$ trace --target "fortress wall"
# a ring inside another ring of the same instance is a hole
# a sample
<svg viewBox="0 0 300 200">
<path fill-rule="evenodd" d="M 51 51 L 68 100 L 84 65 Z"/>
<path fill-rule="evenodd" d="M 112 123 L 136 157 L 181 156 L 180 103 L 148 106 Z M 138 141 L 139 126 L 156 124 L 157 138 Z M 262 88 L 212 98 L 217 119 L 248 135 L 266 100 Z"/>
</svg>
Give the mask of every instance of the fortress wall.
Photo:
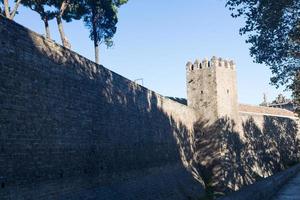
<svg viewBox="0 0 300 200">
<path fill-rule="evenodd" d="M 227 115 L 229 117 L 234 120 L 238 119 L 238 112 L 237 104 L 238 106 L 237 87 L 237 81 L 235 68 L 232 68 L 228 66 L 223 66 L 225 65 L 221 63 L 225 61 L 220 61 L 219 66 L 217 66 L 217 88 L 218 110 L 218 114 L 219 118 L 223 117 Z"/>
<path fill-rule="evenodd" d="M 101 66 L 97 65 L 81 56 L 56 44 L 21 26 L 0 16 L 0 150 L 0 199 L 87 199 L 100 199 L 177 199 L 191 199 L 201 196 L 203 191 L 201 179 L 197 173 L 192 173 L 191 160 L 193 156 L 193 139 L 192 128 L 196 117 L 194 111 L 185 106 L 165 98 Z"/>
<path fill-rule="evenodd" d="M 202 177 L 206 183 L 209 183 L 208 187 L 212 190 L 221 194 L 226 194 L 230 192 L 238 190 L 245 186 L 255 183 L 257 181 L 275 174 L 281 171 L 289 168 L 300 161 L 300 136 L 298 119 L 294 117 L 294 113 L 281 109 L 268 108 L 255 106 L 248 106 L 240 105 L 239 121 L 234 123 L 228 118 L 221 118 L 211 125 L 207 126 L 201 121 L 196 123 L 195 128 L 195 137 L 197 138 L 195 144 L 195 159 L 202 174 Z M 238 129 L 234 128 L 238 125 Z"/>
<path fill-rule="evenodd" d="M 239 104 L 239 112 L 242 113 L 252 115 L 250 114 L 257 115 L 274 116 L 282 117 L 295 118 L 295 113 L 292 112 L 288 110 L 284 109 L 268 107 L 260 106 L 256 106 L 243 104 Z"/>
<path fill-rule="evenodd" d="M 245 146 L 244 155 L 251 161 L 247 161 L 251 167 L 251 171 L 257 175 L 255 176 L 266 178 L 282 170 L 286 169 L 300 161 L 300 140 L 299 123 L 294 113 L 283 109 L 270 108 L 264 107 L 252 107 L 250 110 L 247 105 L 248 109 L 240 113 L 241 124 L 242 129 L 240 134 Z M 252 180 L 256 180 L 254 176 Z"/>
<path fill-rule="evenodd" d="M 202 196 L 203 186 L 200 174 L 204 177 L 208 189 L 212 188 L 216 191 L 225 192 L 235 190 L 286 168 L 299 160 L 299 137 L 298 126 L 293 113 L 280 109 L 243 105 L 239 105 L 239 114 L 241 121 L 241 130 L 237 133 L 229 119 L 221 118 L 211 125 L 197 120 L 197 116 L 206 113 L 192 110 L 186 106 L 166 98 L 135 83 L 66 49 L 15 23 L 0 17 L 0 192 L 0 198 L 5 199 L 84 199 L 88 197 L 92 199 L 167 199 L 187 199 Z M 216 103 L 216 91 L 203 88 L 203 93 L 207 92 L 213 99 L 209 103 Z M 200 77 L 191 75 L 190 80 L 207 80 L 206 76 Z M 195 100 L 195 107 L 203 108 Z M 195 74 L 205 69 L 194 69 Z M 202 92 L 195 86 L 191 89 Z M 200 97 L 190 96 L 194 100 Z M 195 127 L 196 134 L 192 133 Z M 204 73 L 211 75 L 210 71 Z"/>
<path fill-rule="evenodd" d="M 216 86 L 216 67 L 208 67 L 208 61 L 203 61 L 202 65 L 197 64 L 187 66 L 187 94 L 188 106 L 196 110 L 202 118 L 206 118 L 208 120 L 215 121 L 218 117 L 217 106 L 218 106 L 216 97 L 217 93 Z"/>
<path fill-rule="evenodd" d="M 287 110 L 281 109 L 256 106 L 247 106 L 243 105 L 243 111 L 240 110 L 240 117 L 242 126 L 241 135 L 244 145 L 244 151 L 243 155 L 246 160 L 244 170 L 250 172 L 255 175 L 249 176 L 249 180 L 255 182 L 259 176 L 265 178 L 275 174 L 292 166 L 300 161 L 300 140 L 299 124 L 294 113 Z"/>
</svg>

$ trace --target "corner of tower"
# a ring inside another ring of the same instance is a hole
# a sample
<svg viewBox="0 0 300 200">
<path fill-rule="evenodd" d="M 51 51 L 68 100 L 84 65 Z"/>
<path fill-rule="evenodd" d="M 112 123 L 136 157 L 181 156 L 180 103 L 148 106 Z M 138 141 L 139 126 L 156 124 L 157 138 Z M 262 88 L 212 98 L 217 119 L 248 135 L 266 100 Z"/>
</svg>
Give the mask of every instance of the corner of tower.
<svg viewBox="0 0 300 200">
<path fill-rule="evenodd" d="M 198 59 L 193 62 L 189 62 L 186 64 L 187 76 L 187 94 L 188 106 L 192 108 L 201 115 L 205 117 L 208 121 L 215 121 L 222 117 L 227 117 L 232 118 L 236 121 L 238 114 L 238 110 L 236 76 L 236 66 L 233 61 L 220 58 L 213 56 L 210 60 L 204 59 L 201 61 Z"/>
</svg>

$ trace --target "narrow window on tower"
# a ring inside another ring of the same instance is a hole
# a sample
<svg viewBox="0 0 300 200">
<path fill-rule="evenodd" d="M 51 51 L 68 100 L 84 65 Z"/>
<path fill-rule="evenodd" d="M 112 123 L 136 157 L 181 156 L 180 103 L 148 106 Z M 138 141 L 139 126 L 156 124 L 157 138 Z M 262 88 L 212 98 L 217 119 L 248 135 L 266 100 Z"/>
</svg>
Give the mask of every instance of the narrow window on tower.
<svg viewBox="0 0 300 200">
<path fill-rule="evenodd" d="M 227 94 L 229 94 L 229 89 L 227 89 Z"/>
</svg>

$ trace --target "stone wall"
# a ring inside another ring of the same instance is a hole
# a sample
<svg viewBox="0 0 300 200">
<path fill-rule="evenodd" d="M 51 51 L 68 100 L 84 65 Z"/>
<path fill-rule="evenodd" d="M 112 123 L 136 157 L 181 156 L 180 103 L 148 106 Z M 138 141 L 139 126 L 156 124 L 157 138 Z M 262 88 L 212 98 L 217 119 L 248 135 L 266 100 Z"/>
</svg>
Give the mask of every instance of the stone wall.
<svg viewBox="0 0 300 200">
<path fill-rule="evenodd" d="M 200 197 L 203 193 L 201 179 L 192 166 L 193 148 L 193 136 L 192 132 L 193 124 L 196 119 L 195 113 L 187 107 L 157 94 L 103 67 L 98 65 L 71 51 L 19 25 L 0 16 L 0 157 L 0 196 L 2 200 L 11 199 L 88 199 L 166 199 L 192 199 Z"/>
<path fill-rule="evenodd" d="M 214 195 L 223 195 L 231 192 L 236 191 L 245 186 L 252 184 L 257 181 L 275 174 L 292 166 L 300 161 L 300 143 L 299 124 L 296 118 L 289 116 L 279 117 L 264 113 L 244 113 L 240 112 L 240 119 L 239 124 L 228 118 L 221 118 L 211 125 L 207 126 L 204 121 L 198 121 L 195 125 L 195 135 L 196 139 L 195 146 L 196 151 L 195 155 L 198 169 L 207 186 L 205 187 L 216 193 Z M 239 126 L 237 130 L 236 126 Z"/>
<path fill-rule="evenodd" d="M 266 200 L 270 200 L 276 198 L 277 193 L 282 189 L 284 188 L 287 183 L 288 182 L 300 172 L 300 164 L 299 164 L 292 167 L 287 170 L 281 172 L 262 180 L 257 182 L 253 184 L 229 195 L 223 198 L 217 200 L 262 200 L 262 199 Z M 286 195 L 287 199 L 294 199 L 293 197 Z M 296 191 L 295 194 L 296 196 Z"/>
<path fill-rule="evenodd" d="M 256 106 L 243 104 L 239 104 L 238 109 L 240 114 L 257 115 L 274 116 L 282 117 L 295 118 L 297 118 L 296 117 L 295 113 L 285 109 L 276 108 L 261 106 Z"/>
<path fill-rule="evenodd" d="M 215 59 L 215 65 L 217 65 L 216 69 L 216 74 L 217 80 L 216 80 L 218 107 L 218 117 L 221 118 L 226 116 L 232 119 L 233 120 L 237 120 L 238 118 L 238 105 L 237 84 L 237 80 L 236 69 L 234 64 L 229 64 L 230 62 L 225 60 L 219 59 L 218 62 Z M 228 63 L 224 66 L 224 62 Z"/>
<path fill-rule="evenodd" d="M 203 119 L 205 118 L 210 124 L 221 118 L 226 116 L 236 121 L 237 121 L 238 117 L 238 103 L 237 90 L 236 71 L 235 64 L 231 61 L 224 60 L 220 58 L 213 57 L 210 61 L 206 60 L 206 59 L 201 62 L 197 59 L 194 63 L 188 62 L 186 67 L 187 79 L 187 88 L 188 106 L 198 111 L 198 112 Z"/>
<path fill-rule="evenodd" d="M 186 71 L 187 81 L 187 100 L 188 106 L 194 109 L 198 112 L 201 117 L 213 122 L 213 121 L 217 119 L 218 115 L 218 102 L 216 96 L 217 96 L 216 83 L 216 72 L 215 67 L 208 67 L 208 61 L 204 60 L 200 67 L 199 61 L 196 61 L 194 65 L 189 62 L 186 67 L 187 67 Z"/>
<path fill-rule="evenodd" d="M 206 185 L 207 191 L 212 191 L 222 194 L 238 190 L 242 187 L 253 183 L 262 178 L 265 178 L 287 168 L 295 163 L 299 162 L 299 154 L 300 144 L 297 118 L 294 113 L 287 110 L 266 107 L 238 104 L 237 99 L 237 89 L 235 65 L 231 60 L 231 62 L 213 57 L 210 61 L 204 60 L 201 62 L 197 60 L 192 65 L 191 61 L 187 63 L 187 77 L 188 105 L 196 110 L 200 116 L 199 121 L 195 123 L 194 127 L 195 131 L 195 161 L 198 167 L 198 171 L 202 176 Z"/>
<path fill-rule="evenodd" d="M 299 141 L 298 126 L 293 113 L 279 109 L 274 109 L 244 105 L 239 106 L 240 121 L 235 122 L 227 118 L 221 118 L 211 124 L 199 119 L 199 115 L 206 116 L 207 112 L 200 112 L 155 93 L 103 67 L 98 65 L 75 53 L 19 25 L 0 16 L 0 191 L 0 199 L 87 199 L 176 199 L 193 199 L 203 196 L 204 178 L 206 191 L 212 190 L 224 193 L 230 192 L 289 167 L 299 160 Z M 188 77 L 199 82 L 207 80 L 204 74 L 213 76 L 209 68 L 198 81 L 198 76 Z M 207 97 L 206 102 L 211 103 L 212 115 L 216 114 L 217 98 L 210 101 Z M 209 91 L 209 87 L 202 90 L 216 96 L 216 90 Z M 213 86 L 217 83 L 207 82 Z M 200 88 L 189 88 L 196 90 Z"/>
</svg>

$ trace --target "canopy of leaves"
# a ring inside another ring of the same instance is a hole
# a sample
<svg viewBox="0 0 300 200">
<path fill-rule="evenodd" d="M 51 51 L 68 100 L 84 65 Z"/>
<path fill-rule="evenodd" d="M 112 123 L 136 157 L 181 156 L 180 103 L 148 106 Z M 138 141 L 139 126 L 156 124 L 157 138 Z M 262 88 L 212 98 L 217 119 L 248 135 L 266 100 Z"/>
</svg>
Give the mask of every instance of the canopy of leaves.
<svg viewBox="0 0 300 200">
<path fill-rule="evenodd" d="M 63 13 L 62 16 L 63 19 L 67 22 L 74 20 L 72 19 L 77 20 L 81 19 L 85 12 L 85 10 L 84 1 L 72 0 L 49 0 L 49 6 L 53 6 L 55 8 L 53 12 L 54 13 L 57 15 L 61 12 Z M 64 7 L 61 5 L 65 4 L 66 6 Z"/>
<path fill-rule="evenodd" d="M 244 27 L 240 29 L 240 34 L 249 36 L 246 42 L 251 44 L 250 53 L 258 63 L 264 63 L 270 66 L 274 77 L 272 77 L 271 82 L 276 85 L 291 83 L 296 73 L 300 68 L 300 0 L 228 0 L 226 5 L 232 12 L 232 17 L 244 17 L 246 22 Z"/>
<path fill-rule="evenodd" d="M 59 15 L 61 11 L 62 13 L 62 17 L 65 21 L 69 22 L 73 20 L 73 19 L 78 20 L 82 17 L 85 11 L 84 8 L 83 1 L 69 0 L 22 0 L 22 4 L 27 7 L 37 12 L 42 16 L 40 17 L 46 16 L 49 20 L 53 19 L 56 15 Z M 65 4 L 66 6 L 64 7 L 61 5 Z"/>
<path fill-rule="evenodd" d="M 40 14 L 40 15 L 42 19 L 47 18 L 49 20 L 53 19 L 55 17 L 54 13 L 50 10 L 48 10 L 45 8 L 51 5 L 51 4 L 50 0 L 22 0 L 22 5 L 29 8 L 34 11 L 35 11 Z"/>
<path fill-rule="evenodd" d="M 113 2 L 112 2 L 116 7 L 120 7 L 122 5 L 127 3 L 129 1 L 127 0 L 113 0 Z"/>
<path fill-rule="evenodd" d="M 87 0 L 85 1 L 86 9 L 86 14 L 84 17 L 84 21 L 86 26 L 90 31 L 90 38 L 94 41 L 96 41 L 100 43 L 104 42 L 108 47 L 113 45 L 112 39 L 117 29 L 116 25 L 118 21 L 117 12 L 118 12 L 117 8 L 123 4 L 124 4 L 128 1 L 126 0 Z"/>
</svg>

